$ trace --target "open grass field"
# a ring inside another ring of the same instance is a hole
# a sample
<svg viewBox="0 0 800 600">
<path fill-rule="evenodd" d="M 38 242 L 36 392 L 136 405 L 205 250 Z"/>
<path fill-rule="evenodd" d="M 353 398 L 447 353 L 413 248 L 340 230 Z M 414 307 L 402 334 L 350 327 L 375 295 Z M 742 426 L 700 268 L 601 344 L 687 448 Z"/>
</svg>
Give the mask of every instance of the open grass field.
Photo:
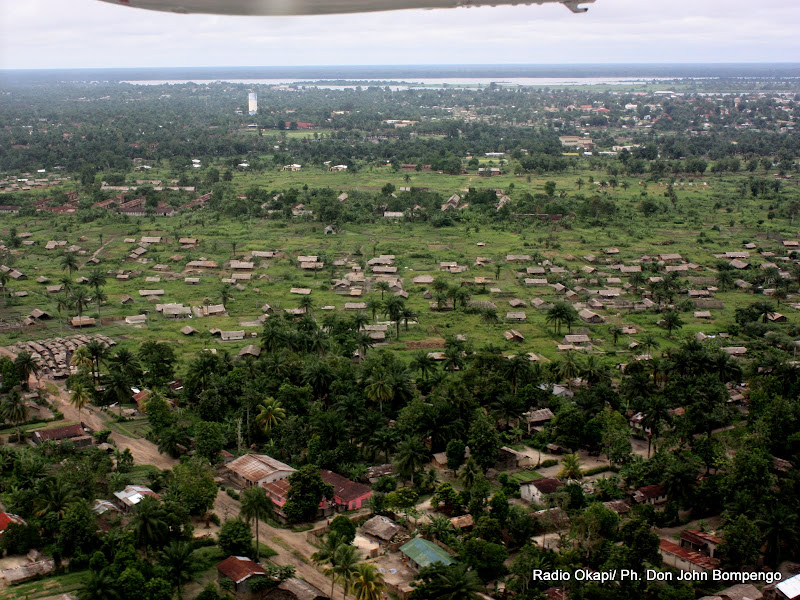
<svg viewBox="0 0 800 600">
<path fill-rule="evenodd" d="M 556 196 L 603 193 L 616 207 L 616 215 L 600 225 L 570 219 L 570 224 L 515 221 L 486 225 L 468 218 L 457 226 L 436 228 L 427 223 L 409 223 L 377 218 L 375 223 L 345 224 L 334 235 L 325 235 L 323 223 L 310 221 L 238 220 L 195 211 L 168 218 L 124 218 L 113 215 L 85 224 L 70 215 L 25 217 L 4 216 L 0 231 L 30 232 L 35 245 L 17 248 L 4 262 L 27 275 L 27 279 L 8 283 L 10 291 L 28 293 L 24 298 L 10 298 L 0 311 L 3 321 L 21 319 L 37 306 L 57 315 L 53 299 L 36 279 L 43 275 L 55 284 L 65 273 L 60 264 L 61 250 L 45 250 L 47 240 L 63 240 L 80 246 L 80 266 L 73 279 L 86 275 L 94 267 L 85 263 L 94 255 L 101 261 L 98 266 L 109 273 L 104 289 L 109 301 L 99 309 L 92 303 L 83 313 L 107 322 L 84 332 L 100 332 L 133 349 L 145 340 L 169 341 L 185 361 L 206 347 L 235 352 L 255 340 L 225 343 L 208 333 L 212 328 L 260 333 L 260 326 L 254 324 L 266 302 L 278 310 L 297 307 L 300 296 L 289 293 L 292 287 L 311 288 L 315 316 L 322 317 L 321 307 L 331 305 L 341 312 L 345 303 L 380 296 L 380 291 L 368 291 L 359 299 L 333 293 L 330 279 L 342 277 L 350 267 L 326 267 L 318 272 L 303 272 L 296 264 L 297 255 L 318 255 L 358 263 L 381 254 L 392 254 L 409 295 L 407 305 L 419 314 L 418 323 L 401 328 L 399 340 L 390 339 L 388 348 L 403 353 L 416 342 L 463 333 L 476 348 L 491 343 L 509 354 L 532 351 L 545 360 L 556 360 L 560 338 L 545 321 L 545 313 L 529 306 L 525 323 L 504 323 L 509 298 L 559 300 L 551 286 L 525 287 L 516 274 L 526 266 L 506 263 L 506 254 L 530 254 L 566 268 L 573 283 L 587 264 L 585 254 L 598 256 L 595 266 L 603 273 L 605 264 L 632 264 L 643 256 L 678 252 L 684 260 L 701 266 L 700 271 L 679 274 L 686 287 L 703 288 L 714 285 L 716 254 L 742 249 L 744 242 L 755 242 L 759 249 L 786 256 L 781 240 L 798 238 L 797 229 L 784 217 L 769 218 L 770 202 L 741 194 L 740 188 L 747 175 L 709 175 L 676 181 L 677 203 L 670 208 L 663 184 L 623 177 L 615 190 L 589 183 L 605 179 L 601 173 L 584 170 L 556 177 L 500 177 L 452 176 L 431 172 L 406 174 L 375 166 L 355 173 L 335 173 L 305 168 L 300 172 L 235 173 L 234 187 L 242 192 L 253 185 L 275 190 L 296 187 L 378 190 L 386 183 L 427 187 L 446 196 L 474 186 L 502 189 L 514 199 L 526 192 L 543 193 L 546 180 L 556 182 Z M 628 344 L 646 333 L 654 333 L 663 352 L 699 330 L 712 335 L 730 328 L 735 310 L 759 299 L 742 291 L 716 291 L 713 295 L 724 307 L 712 310 L 712 319 L 695 319 L 690 311 L 681 314 L 686 326 L 671 336 L 655 323 L 662 317 L 655 312 L 598 311 L 607 321 L 602 325 L 577 325 L 592 336 L 594 352 L 609 365 L 624 362 L 631 353 Z M 139 289 L 164 289 L 160 302 L 197 306 L 221 303 L 222 278 L 229 277 L 234 242 L 237 259 L 254 250 L 280 250 L 277 258 L 259 260 L 243 290 L 232 289 L 226 316 L 172 320 L 157 314 L 152 303 L 138 294 Z M 422 293 L 430 286 L 415 286 L 411 279 L 422 274 L 435 275 L 455 285 L 478 276 L 492 278 L 490 285 L 469 287 L 472 300 L 490 300 L 497 305 L 501 323 L 486 325 L 475 313 L 432 311 Z M 11 345 L 17 341 L 78 333 L 64 323 L 69 315 L 63 314 L 41 330 L 0 334 L 0 345 Z M 152 245 L 141 260 L 127 258 L 136 245 L 124 239 L 163 235 L 163 243 Z M 644 191 L 670 210 L 646 218 L 639 209 Z M 640 335 L 622 336 L 615 346 L 608 331 L 609 324 L 636 326 Z M 202 258 L 219 262 L 219 269 L 189 272 L 185 264 Z M 462 274 L 439 272 L 440 261 L 454 261 L 469 268 Z M 128 325 L 118 318 L 147 312 L 146 325 Z M 199 237 L 199 244 L 194 250 L 180 250 L 178 237 Z M 526 338 L 520 343 L 506 341 L 502 334 L 512 326 Z M 784 186 L 783 203 L 800 195 L 790 181 Z M 800 323 L 797 310 L 783 306 L 790 326 Z M 603 276 L 581 283 L 588 288 L 607 287 Z M 768 259 L 754 250 L 750 260 L 755 268 Z M 119 270 L 132 272 L 129 281 L 117 281 L 113 275 Z M 190 323 L 199 333 L 184 337 L 179 330 Z M 475 267 L 476 257 L 488 257 L 493 264 Z M 200 285 L 184 284 L 185 276 L 200 277 Z M 603 249 L 617 247 L 620 254 L 606 258 Z M 131 305 L 119 303 L 125 294 L 134 297 Z M 168 265 L 168 271 L 154 271 L 155 265 Z M 585 183 L 581 192 L 576 185 L 578 177 Z M 501 288 L 502 294 L 490 293 L 489 288 Z M 159 282 L 146 282 L 147 277 L 160 277 Z"/>
</svg>

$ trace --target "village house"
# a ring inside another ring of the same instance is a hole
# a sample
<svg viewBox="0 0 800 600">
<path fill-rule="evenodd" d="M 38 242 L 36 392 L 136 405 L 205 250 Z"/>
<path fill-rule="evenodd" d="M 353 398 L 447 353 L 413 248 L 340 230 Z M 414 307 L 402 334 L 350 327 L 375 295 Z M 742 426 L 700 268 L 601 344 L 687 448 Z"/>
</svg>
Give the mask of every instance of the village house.
<svg viewBox="0 0 800 600">
<path fill-rule="evenodd" d="M 520 492 L 522 499 L 528 502 L 536 504 L 544 504 L 547 496 L 555 492 L 565 484 L 554 478 L 545 478 L 524 483 L 520 487 Z"/>
<path fill-rule="evenodd" d="M 330 600 L 330 596 L 325 593 L 303 579 L 295 578 L 289 578 L 279 584 L 265 595 L 264 600 Z"/>
<path fill-rule="evenodd" d="M 689 550 L 678 545 L 671 541 L 661 538 L 659 550 L 665 565 L 684 571 L 701 572 L 715 568 L 719 565 L 719 561 Z"/>
<path fill-rule="evenodd" d="M 711 558 L 718 558 L 717 553 L 717 549 L 723 540 L 720 537 L 711 533 L 705 532 L 695 529 L 685 529 L 680 532 L 680 538 L 679 542 L 681 547 Z"/>
<path fill-rule="evenodd" d="M 147 496 L 153 497 L 157 500 L 161 500 L 161 497 L 147 486 L 139 485 L 128 485 L 123 490 L 114 492 L 114 495 L 117 499 L 118 504 L 123 511 L 130 511 Z"/>
<path fill-rule="evenodd" d="M 219 577 L 230 579 L 233 583 L 233 590 L 236 595 L 240 597 L 247 598 L 251 597 L 250 578 L 258 576 L 266 576 L 266 572 L 262 566 L 246 557 L 236 556 L 231 556 L 216 565 Z"/>
<path fill-rule="evenodd" d="M 3 534 L 10 525 L 13 524 L 24 526 L 27 524 L 24 519 L 15 514 L 4 512 L 0 512 L 0 538 Z"/>
<path fill-rule="evenodd" d="M 633 498 L 636 503 L 641 504 L 659 505 L 665 503 L 667 500 L 667 495 L 665 489 L 659 483 L 638 488 L 633 494 Z"/>
<path fill-rule="evenodd" d="M 364 522 L 360 529 L 365 536 L 373 538 L 380 542 L 390 542 L 403 528 L 399 525 L 387 517 L 382 515 L 377 515 Z"/>
<path fill-rule="evenodd" d="M 267 455 L 251 454 L 246 454 L 226 464 L 226 473 L 233 483 L 242 489 L 256 485 L 262 487 L 267 483 L 287 478 L 296 471 L 291 467 Z"/>
<path fill-rule="evenodd" d="M 442 563 L 445 567 L 456 563 L 455 559 L 446 551 L 429 540 L 419 537 L 415 537 L 399 548 L 400 553 L 405 557 L 412 569 L 417 570 L 431 566 L 437 563 Z"/>
<path fill-rule="evenodd" d="M 540 430 L 547 423 L 554 418 L 554 413 L 548 408 L 544 408 L 540 409 L 532 410 L 522 415 L 528 425 L 528 434 L 535 430 Z"/>
<path fill-rule="evenodd" d="M 35 445 L 39 445 L 47 441 L 51 441 L 59 444 L 66 440 L 68 440 L 79 448 L 83 448 L 91 446 L 94 439 L 91 434 L 91 430 L 76 423 L 77 424 L 68 425 L 46 429 L 42 429 L 31 432 L 31 439 Z"/>
</svg>

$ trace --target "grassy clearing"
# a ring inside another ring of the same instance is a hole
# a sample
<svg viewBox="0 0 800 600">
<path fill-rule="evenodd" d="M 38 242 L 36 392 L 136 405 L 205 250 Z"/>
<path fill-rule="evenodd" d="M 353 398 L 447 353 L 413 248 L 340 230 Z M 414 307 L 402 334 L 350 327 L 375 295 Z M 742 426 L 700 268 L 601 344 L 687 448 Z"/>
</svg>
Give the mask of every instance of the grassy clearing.
<svg viewBox="0 0 800 600">
<path fill-rule="evenodd" d="M 6 588 L 0 590 L 0 600 L 34 600 L 51 597 L 59 594 L 74 593 L 81 589 L 89 578 L 89 570 L 59 575 Z"/>
</svg>

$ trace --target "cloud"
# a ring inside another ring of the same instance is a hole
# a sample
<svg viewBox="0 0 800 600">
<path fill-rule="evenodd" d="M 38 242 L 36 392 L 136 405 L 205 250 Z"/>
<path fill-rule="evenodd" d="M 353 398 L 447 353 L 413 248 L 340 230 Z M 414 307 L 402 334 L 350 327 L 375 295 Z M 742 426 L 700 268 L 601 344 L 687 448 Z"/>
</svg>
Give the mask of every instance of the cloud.
<svg viewBox="0 0 800 600">
<path fill-rule="evenodd" d="M 176 15 L 115 6 L 95 0 L 0 0 L 0 68 L 38 68 L 261 65 L 537 63 L 636 62 L 782 62 L 800 57 L 800 37 L 795 34 L 800 18 L 800 4 L 778 0 L 676 0 L 656 2 L 637 0 L 597 0 L 586 15 L 574 15 L 561 5 L 506 6 L 424 11 L 415 10 L 345 15 L 299 17 L 230 17 L 207 15 Z"/>
</svg>

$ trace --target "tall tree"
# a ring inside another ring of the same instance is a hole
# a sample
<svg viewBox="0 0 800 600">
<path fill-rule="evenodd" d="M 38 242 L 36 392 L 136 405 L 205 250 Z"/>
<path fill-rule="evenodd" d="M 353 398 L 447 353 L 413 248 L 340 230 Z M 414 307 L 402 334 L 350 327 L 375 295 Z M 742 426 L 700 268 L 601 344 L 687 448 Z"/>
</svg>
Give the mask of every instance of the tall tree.
<svg viewBox="0 0 800 600">
<path fill-rule="evenodd" d="M 286 415 L 286 411 L 278 400 L 272 397 L 268 397 L 258 406 L 259 412 L 256 418 L 256 422 L 265 434 L 269 435 L 273 428 L 285 419 Z"/>
<path fill-rule="evenodd" d="M 251 525 L 255 521 L 255 545 L 256 549 L 255 558 L 258 562 L 259 554 L 259 522 L 266 519 L 272 515 L 273 504 L 271 499 L 269 499 L 263 489 L 259 487 L 252 487 L 245 490 L 242 498 L 240 512 L 240 517 Z"/>
</svg>

